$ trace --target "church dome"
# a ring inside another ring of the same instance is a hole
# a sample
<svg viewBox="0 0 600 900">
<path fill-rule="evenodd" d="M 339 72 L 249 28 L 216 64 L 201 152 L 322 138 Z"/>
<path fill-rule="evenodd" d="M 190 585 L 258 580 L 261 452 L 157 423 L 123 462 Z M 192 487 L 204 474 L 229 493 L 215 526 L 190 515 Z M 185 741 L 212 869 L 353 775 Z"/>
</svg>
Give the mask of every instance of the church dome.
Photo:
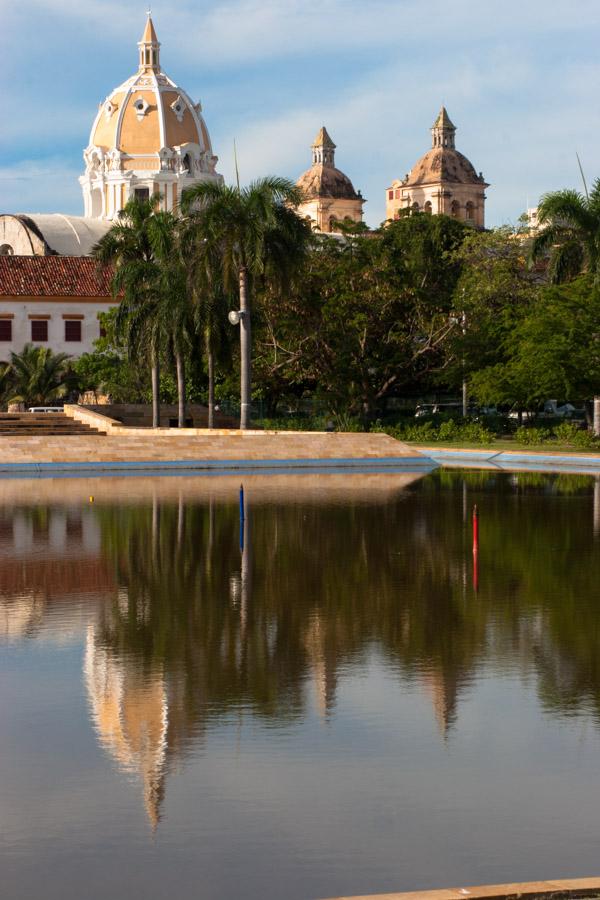
<svg viewBox="0 0 600 900">
<path fill-rule="evenodd" d="M 187 93 L 176 85 L 159 67 L 159 45 L 152 20 L 149 16 L 140 45 L 140 62 L 138 72 L 112 91 L 100 106 L 91 131 L 90 145 L 107 151 L 115 149 L 129 155 L 158 153 L 164 148 L 172 148 L 190 143 L 199 145 L 203 151 L 212 153 L 209 135 L 200 112 L 200 104 L 194 105 Z"/>
<path fill-rule="evenodd" d="M 354 188 L 350 179 L 338 169 L 330 166 L 314 165 L 299 177 L 296 185 L 301 188 L 306 198 L 311 199 L 321 197 L 340 199 L 357 199 L 358 195 Z"/>
<path fill-rule="evenodd" d="M 222 180 L 216 171 L 217 157 L 213 155 L 209 133 L 201 113 L 201 105 L 193 103 L 187 93 L 162 71 L 160 64 L 160 46 L 152 20 L 149 14 L 139 47 L 138 71 L 110 93 L 100 105 L 91 129 L 89 144 L 84 153 L 85 173 L 81 180 L 87 217 L 112 219 L 132 194 L 140 191 L 162 194 L 164 209 L 174 209 L 181 191 L 202 180 Z"/>
<path fill-rule="evenodd" d="M 409 174 L 409 180 L 411 184 L 426 184 L 441 181 L 464 184 L 472 184 L 482 182 L 483 178 L 479 176 L 470 161 L 461 153 L 455 149 L 444 147 L 435 147 L 430 150 L 414 165 Z"/>
<path fill-rule="evenodd" d="M 326 198 L 356 200 L 361 196 L 356 192 L 350 179 L 342 172 L 334 166 L 334 153 L 336 146 L 323 125 L 312 144 L 313 158 L 313 164 L 310 169 L 303 173 L 297 181 L 297 185 L 304 193 L 306 199 Z"/>
</svg>

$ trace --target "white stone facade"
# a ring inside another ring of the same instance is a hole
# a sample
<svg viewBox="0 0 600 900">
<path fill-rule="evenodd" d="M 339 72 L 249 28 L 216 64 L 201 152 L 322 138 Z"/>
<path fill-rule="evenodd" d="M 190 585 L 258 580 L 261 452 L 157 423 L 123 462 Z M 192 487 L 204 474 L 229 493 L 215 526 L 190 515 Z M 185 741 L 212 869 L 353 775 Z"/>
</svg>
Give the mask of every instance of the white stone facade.
<svg viewBox="0 0 600 900">
<path fill-rule="evenodd" d="M 30 300 L 23 298 L 0 298 L 0 362 L 10 362 L 11 352 L 20 353 L 27 343 L 49 347 L 54 353 L 63 352 L 75 357 L 94 350 L 93 344 L 100 336 L 99 313 L 107 312 L 115 304 L 99 300 L 66 302 L 62 300 Z M 32 340 L 32 325 L 33 321 L 46 322 L 47 341 Z M 81 341 L 66 340 L 66 325 L 67 321 L 79 323 L 81 331 Z M 7 329 L 5 322 L 10 322 L 11 340 L 1 340 L 2 336 Z"/>
</svg>

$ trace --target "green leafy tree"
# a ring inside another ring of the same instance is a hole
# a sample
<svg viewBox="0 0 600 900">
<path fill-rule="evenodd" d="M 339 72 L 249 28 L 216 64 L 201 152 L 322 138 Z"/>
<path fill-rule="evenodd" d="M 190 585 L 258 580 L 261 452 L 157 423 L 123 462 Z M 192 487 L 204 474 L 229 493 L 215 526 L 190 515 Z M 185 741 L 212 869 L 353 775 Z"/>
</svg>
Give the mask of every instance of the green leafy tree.
<svg viewBox="0 0 600 900">
<path fill-rule="evenodd" d="M 248 428 L 250 424 L 251 386 L 251 312 L 258 282 L 264 282 L 285 289 L 292 275 L 297 272 L 304 261 L 311 233 L 309 224 L 293 210 L 302 201 L 302 194 L 294 184 L 284 178 L 269 177 L 258 180 L 243 188 L 203 182 L 183 191 L 181 209 L 196 225 L 198 231 L 196 247 L 205 242 L 211 252 L 217 253 L 220 259 L 223 286 L 226 292 L 237 286 L 241 316 L 240 329 L 241 406 L 240 428 Z"/>
<path fill-rule="evenodd" d="M 447 217 L 434 217 L 423 214 L 396 221 L 381 231 L 365 236 L 355 235 L 344 242 L 324 238 L 310 257 L 299 280 L 283 305 L 275 294 L 265 296 L 256 372 L 264 395 L 271 398 L 312 395 L 333 416 L 360 416 L 365 422 L 373 418 L 385 398 L 418 381 L 425 381 L 445 363 L 443 348 L 454 328 L 450 320 L 453 288 L 461 268 L 452 255 L 468 231 L 465 226 Z"/>
<path fill-rule="evenodd" d="M 493 403 L 516 403 L 523 408 L 527 405 L 527 390 L 518 392 L 516 383 L 510 386 L 498 376 L 513 353 L 515 329 L 532 308 L 541 289 L 541 279 L 538 273 L 529 268 L 523 246 L 506 228 L 484 233 L 471 232 L 456 252 L 455 259 L 460 268 L 460 276 L 457 280 L 452 301 L 454 327 L 445 348 L 447 356 L 444 374 L 447 384 L 455 388 L 466 378 L 471 390 L 481 400 Z"/>
<path fill-rule="evenodd" d="M 473 392 L 484 401 L 505 403 L 516 402 L 522 406 L 535 408 L 549 398 L 554 397 L 580 404 L 594 395 L 600 384 L 600 293 L 588 275 L 567 285 L 546 287 L 539 291 L 534 302 L 524 316 L 516 322 L 505 342 L 505 359 L 501 362 L 472 373 Z"/>
<path fill-rule="evenodd" d="M 538 222 L 545 227 L 534 238 L 531 250 L 531 256 L 534 261 L 549 256 L 549 273 L 551 281 L 555 283 L 563 283 L 585 272 L 591 273 L 596 279 L 600 273 L 600 179 L 596 179 L 590 192 L 585 196 L 574 190 L 564 190 L 548 193 L 543 196 L 538 209 Z"/>
</svg>

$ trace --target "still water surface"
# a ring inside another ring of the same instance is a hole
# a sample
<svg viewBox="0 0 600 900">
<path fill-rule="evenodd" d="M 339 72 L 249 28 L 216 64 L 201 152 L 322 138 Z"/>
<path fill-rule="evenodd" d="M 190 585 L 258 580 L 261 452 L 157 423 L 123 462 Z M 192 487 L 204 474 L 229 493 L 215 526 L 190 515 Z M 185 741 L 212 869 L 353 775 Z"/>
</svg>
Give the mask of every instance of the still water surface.
<svg viewBox="0 0 600 900">
<path fill-rule="evenodd" d="M 247 515 L 240 533 L 237 479 L 216 477 L 0 481 L 0 895 L 4 898 L 201 898 L 205 900 L 292 900 L 426 887 L 599 874 L 600 854 L 600 485 L 593 477 L 438 471 L 430 475 L 254 476 L 245 479 Z M 480 549 L 474 565 L 469 513 L 476 502 L 480 511 Z"/>
</svg>

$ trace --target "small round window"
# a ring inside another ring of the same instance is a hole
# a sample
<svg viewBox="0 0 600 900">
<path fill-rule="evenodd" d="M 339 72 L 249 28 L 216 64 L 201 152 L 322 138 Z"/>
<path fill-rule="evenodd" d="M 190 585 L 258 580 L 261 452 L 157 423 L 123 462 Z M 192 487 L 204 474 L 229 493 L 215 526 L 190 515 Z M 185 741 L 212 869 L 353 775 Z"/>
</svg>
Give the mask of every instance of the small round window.
<svg viewBox="0 0 600 900">
<path fill-rule="evenodd" d="M 0 245 L 0 256 L 14 255 L 14 248 L 9 244 L 5 243 Z"/>
</svg>

